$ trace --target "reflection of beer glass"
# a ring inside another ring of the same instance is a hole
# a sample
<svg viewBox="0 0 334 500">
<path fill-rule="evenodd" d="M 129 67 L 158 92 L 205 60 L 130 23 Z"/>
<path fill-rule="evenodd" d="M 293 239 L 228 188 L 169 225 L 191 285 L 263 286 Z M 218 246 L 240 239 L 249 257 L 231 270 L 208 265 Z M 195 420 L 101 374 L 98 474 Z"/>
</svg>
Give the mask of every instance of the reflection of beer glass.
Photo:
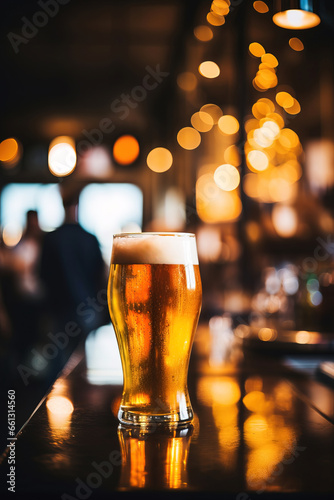
<svg viewBox="0 0 334 500">
<path fill-rule="evenodd" d="M 119 487 L 122 491 L 134 488 L 153 489 L 176 489 L 187 488 L 188 484 L 187 463 L 192 431 L 192 427 L 184 429 L 173 429 L 164 427 L 149 434 L 139 428 L 135 428 L 119 426 L 118 433 L 122 457 L 122 469 Z"/>
<path fill-rule="evenodd" d="M 187 376 L 190 354 L 201 305 L 201 284 L 195 238 L 194 234 L 178 233 L 130 233 L 114 235 L 108 292 L 110 314 L 115 329 L 121 356 L 124 379 L 123 395 L 118 416 L 122 423 L 142 425 L 153 423 L 164 423 L 176 425 L 189 423 L 192 419 L 193 415 L 187 387 Z"/>
</svg>

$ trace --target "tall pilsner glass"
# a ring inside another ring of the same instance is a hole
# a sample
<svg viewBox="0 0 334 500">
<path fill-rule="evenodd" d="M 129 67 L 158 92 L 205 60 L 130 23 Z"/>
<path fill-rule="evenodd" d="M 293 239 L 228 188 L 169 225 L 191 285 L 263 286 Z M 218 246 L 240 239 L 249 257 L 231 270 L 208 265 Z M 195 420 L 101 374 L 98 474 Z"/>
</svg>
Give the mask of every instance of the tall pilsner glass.
<svg viewBox="0 0 334 500">
<path fill-rule="evenodd" d="M 108 300 L 111 319 L 115 329 L 121 357 L 124 379 L 123 393 L 118 418 L 124 424 L 144 425 L 155 423 L 166 423 L 175 426 L 190 423 L 193 416 L 187 385 L 188 364 L 201 307 L 202 291 L 198 262 L 195 235 L 186 233 L 126 233 L 114 235 L 108 291 Z"/>
</svg>

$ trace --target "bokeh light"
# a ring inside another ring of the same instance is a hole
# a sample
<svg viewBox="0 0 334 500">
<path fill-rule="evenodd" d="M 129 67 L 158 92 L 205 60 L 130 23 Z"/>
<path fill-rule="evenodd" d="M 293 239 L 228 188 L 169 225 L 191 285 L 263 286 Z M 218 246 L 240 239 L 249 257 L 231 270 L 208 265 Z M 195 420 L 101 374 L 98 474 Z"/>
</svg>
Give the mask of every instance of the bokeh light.
<svg viewBox="0 0 334 500">
<path fill-rule="evenodd" d="M 261 377 L 257 376 L 252 376 L 247 378 L 244 385 L 245 385 L 245 389 L 246 393 L 248 393 L 253 391 L 257 391 L 261 392 L 263 388 L 263 381 Z"/>
<path fill-rule="evenodd" d="M 294 98 L 287 92 L 282 91 L 277 93 L 275 98 L 277 103 L 282 107 L 285 108 L 289 108 L 293 106 L 294 102 Z"/>
<path fill-rule="evenodd" d="M 297 230 L 298 224 L 298 219 L 296 211 L 293 207 L 286 205 L 278 205 L 278 204 L 274 206 L 272 213 L 272 219 L 273 225 L 278 235 L 287 238 L 294 236 Z"/>
<path fill-rule="evenodd" d="M 180 88 L 185 91 L 190 92 L 194 90 L 196 88 L 197 84 L 197 79 L 195 75 L 193 73 L 189 72 L 183 72 L 178 75 L 177 79 L 177 83 Z"/>
<path fill-rule="evenodd" d="M 269 128 L 264 127 L 260 127 L 260 128 L 254 130 L 253 133 L 249 134 L 249 140 L 250 144 L 256 146 L 254 147 L 268 148 L 272 145 L 274 140 L 273 133 Z"/>
<path fill-rule="evenodd" d="M 253 116 L 259 120 L 264 117 L 266 117 L 269 113 L 273 111 L 272 107 L 272 103 L 269 99 L 263 98 L 264 99 L 259 99 L 252 107 L 252 112 Z"/>
<path fill-rule="evenodd" d="M 130 135 L 123 135 L 116 140 L 113 147 L 113 157 L 116 162 L 121 165 L 130 165 L 136 161 L 139 155 L 140 149 L 138 141 L 134 136 Z"/>
<path fill-rule="evenodd" d="M 245 122 L 244 127 L 247 134 L 252 130 L 257 129 L 259 125 L 259 121 L 258 120 L 253 118 L 250 118 Z"/>
<path fill-rule="evenodd" d="M 197 395 L 199 400 L 211 408 L 216 403 L 225 406 L 235 405 L 239 400 L 241 396 L 240 388 L 237 382 L 231 377 L 210 377 L 200 377 L 198 384 Z"/>
<path fill-rule="evenodd" d="M 285 179 L 278 176 L 275 178 L 270 179 L 267 185 L 268 193 L 267 195 L 272 202 L 288 202 L 295 197 L 296 191 L 292 184 Z M 263 197 L 263 192 L 265 184 L 263 184 L 263 189 L 261 194 Z"/>
<path fill-rule="evenodd" d="M 284 126 L 284 120 L 280 114 L 276 113 L 270 113 L 265 117 L 277 123 L 281 130 Z"/>
<path fill-rule="evenodd" d="M 168 149 L 161 147 L 157 147 L 150 152 L 147 157 L 147 164 L 150 169 L 155 172 L 160 173 L 167 171 L 171 167 L 173 163 L 173 158 L 172 154 Z"/>
<path fill-rule="evenodd" d="M 223 8 L 229 7 L 231 3 L 231 0 L 213 0 L 211 6 L 215 5 L 215 6 Z"/>
<path fill-rule="evenodd" d="M 59 136 L 50 143 L 48 157 L 48 161 L 49 169 L 53 175 L 60 177 L 66 176 L 72 173 L 75 168 L 77 159 L 74 140 L 70 137 L 66 136 Z"/>
<path fill-rule="evenodd" d="M 191 118 L 191 122 L 192 126 L 200 132 L 207 132 L 211 130 L 214 124 L 214 122 L 212 116 L 208 113 L 204 111 L 200 111 L 195 113 L 194 113 Z"/>
<path fill-rule="evenodd" d="M 319 291 L 315 291 L 308 294 L 308 301 L 311 305 L 315 307 L 320 305 L 321 304 L 323 300 L 323 296 L 321 292 Z"/>
<path fill-rule="evenodd" d="M 9 162 L 13 161 L 18 153 L 19 147 L 18 142 L 13 138 L 9 138 L 4 140 L 0 143 L 0 161 L 5 162 Z"/>
<path fill-rule="evenodd" d="M 320 22 L 320 18 L 317 14 L 300 9 L 290 9 L 285 11 L 276 13 L 273 17 L 274 23 L 279 26 L 286 29 L 308 29 L 317 26 Z"/>
<path fill-rule="evenodd" d="M 198 70 L 201 75 L 206 78 L 211 79 L 217 78 L 220 74 L 220 69 L 218 65 L 215 62 L 211 61 L 203 61 L 199 66 Z"/>
<path fill-rule="evenodd" d="M 70 434 L 71 419 L 74 408 L 70 399 L 64 396 L 59 394 L 56 383 L 52 392 L 49 396 L 46 403 L 48 422 L 52 441 L 58 445 L 68 439 Z"/>
<path fill-rule="evenodd" d="M 56 396 L 50 396 L 46 404 L 48 410 L 54 414 L 66 415 L 67 416 L 72 414 L 74 410 L 74 408 L 72 402 L 66 397 L 62 396 L 58 396 L 54 395 Z"/>
<path fill-rule="evenodd" d="M 17 245 L 21 239 L 23 233 L 22 228 L 17 226 L 13 224 L 6 224 L 2 231 L 2 239 L 4 244 L 8 247 L 13 247 Z"/>
<path fill-rule="evenodd" d="M 80 156 L 78 164 L 78 172 L 80 173 L 80 177 L 99 178 L 104 179 L 109 178 L 113 170 L 113 168 L 109 150 L 103 146 L 97 146 L 89 149 Z"/>
<path fill-rule="evenodd" d="M 276 121 L 271 120 L 267 119 L 262 122 L 261 124 L 261 130 L 267 132 L 265 132 L 267 136 L 274 140 L 275 139 L 279 136 L 280 132 L 280 128 Z"/>
<path fill-rule="evenodd" d="M 236 167 L 230 164 L 223 164 L 216 169 L 214 173 L 214 180 L 219 188 L 225 191 L 231 191 L 235 189 L 239 186 L 240 182 L 240 175 Z"/>
<path fill-rule="evenodd" d="M 274 341 L 277 337 L 277 331 L 271 328 L 265 327 L 264 327 L 259 330 L 258 335 L 259 339 L 265 342 L 272 341 Z"/>
<path fill-rule="evenodd" d="M 274 88 L 278 83 L 277 75 L 276 74 L 275 69 L 271 68 L 266 65 L 265 66 L 260 68 L 256 75 L 254 81 L 257 87 L 262 90 L 266 90 L 272 88 Z"/>
<path fill-rule="evenodd" d="M 247 222 L 245 227 L 248 240 L 254 243 L 258 242 L 261 236 L 261 230 L 260 226 L 257 222 L 253 221 L 248 221 L 250 222 Z"/>
<path fill-rule="evenodd" d="M 263 151 L 257 150 L 251 150 L 247 155 L 247 164 L 252 170 L 259 171 L 263 171 L 267 169 L 269 165 L 269 161 L 268 157 Z"/>
<path fill-rule="evenodd" d="M 300 163 L 296 160 L 290 160 L 282 164 L 279 168 L 282 177 L 292 184 L 296 182 L 301 178 L 302 174 L 302 169 Z"/>
<path fill-rule="evenodd" d="M 262 86 L 260 86 L 260 85 L 257 81 L 256 77 L 252 80 L 252 84 L 255 90 L 259 92 L 265 92 L 267 89 Z"/>
<path fill-rule="evenodd" d="M 292 115 L 296 115 L 297 114 L 301 111 L 301 107 L 300 104 L 297 99 L 295 99 L 294 97 L 293 102 L 294 100 L 293 105 L 287 108 L 286 107 L 284 108 L 287 113 Z"/>
<path fill-rule="evenodd" d="M 254 412 L 258 413 L 262 412 L 265 408 L 265 396 L 263 392 L 259 391 L 250 391 L 243 399 L 243 403 L 248 410 Z"/>
<path fill-rule="evenodd" d="M 177 140 L 180 146 L 184 148 L 184 149 L 191 150 L 195 149 L 200 145 L 201 141 L 201 136 L 199 132 L 195 129 L 191 127 L 184 127 L 178 132 L 177 136 Z"/>
<path fill-rule="evenodd" d="M 226 149 L 224 153 L 224 158 L 225 162 L 230 164 L 236 167 L 241 165 L 241 156 L 238 147 L 234 145 L 232 145 L 227 148 Z"/>
<path fill-rule="evenodd" d="M 254 1 L 253 4 L 254 9 L 259 13 L 267 13 L 269 10 L 269 8 L 267 4 L 263 1 Z"/>
<path fill-rule="evenodd" d="M 275 68 L 277 67 L 279 63 L 277 59 L 274 55 L 269 53 L 266 53 L 261 56 L 261 62 L 270 68 Z"/>
<path fill-rule="evenodd" d="M 208 23 L 214 26 L 222 26 L 225 22 L 225 18 L 224 16 L 220 16 L 216 14 L 213 12 L 209 12 L 206 17 Z"/>
<path fill-rule="evenodd" d="M 223 134 L 228 135 L 233 135 L 237 133 L 239 129 L 239 123 L 237 119 L 234 116 L 230 115 L 224 115 L 219 119 L 218 124 L 219 129 Z"/>
<path fill-rule="evenodd" d="M 304 50 L 304 45 L 302 41 L 298 38 L 296 37 L 294 37 L 289 40 L 289 45 L 292 49 L 296 51 L 300 51 Z"/>
<path fill-rule="evenodd" d="M 199 217 L 203 222 L 210 223 L 214 223 L 231 221 L 238 218 L 242 210 L 242 204 L 239 196 L 236 190 L 230 191 L 224 191 L 216 185 L 213 174 L 207 173 L 199 177 L 196 184 L 196 206 Z"/>
<path fill-rule="evenodd" d="M 196 236 L 198 252 L 200 259 L 204 262 L 213 262 L 217 261 L 221 257 L 222 253 L 223 244 L 222 244 L 220 232 L 217 228 L 205 225 L 202 225 L 197 231 Z"/>
<path fill-rule="evenodd" d="M 296 342 L 299 344 L 306 344 L 310 342 L 311 336 L 310 332 L 306 331 L 298 331 L 296 335 Z"/>
<path fill-rule="evenodd" d="M 213 33 L 211 28 L 207 26 L 203 25 L 201 25 L 194 28 L 194 34 L 197 39 L 204 42 L 210 41 L 213 37 Z"/>
<path fill-rule="evenodd" d="M 258 188 L 258 176 L 253 173 L 249 173 L 244 176 L 243 181 L 243 188 L 246 195 L 252 198 L 258 198 L 259 191 Z"/>
<path fill-rule="evenodd" d="M 199 110 L 209 114 L 212 117 L 214 125 L 215 124 L 217 124 L 219 119 L 223 114 L 223 112 L 219 106 L 218 105 L 209 103 L 204 105 Z"/>
<path fill-rule="evenodd" d="M 230 0 L 213 0 L 213 2 L 211 4 L 211 11 L 220 16 L 225 16 L 229 13 L 230 7 L 229 9 L 230 4 Z"/>
<path fill-rule="evenodd" d="M 297 148 L 300 142 L 297 133 L 291 129 L 287 128 L 283 128 L 285 129 L 282 129 L 280 135 L 278 139 L 279 143 L 285 148 L 289 150 L 290 149 Z"/>
<path fill-rule="evenodd" d="M 261 58 L 265 53 L 265 49 L 264 48 L 260 43 L 256 42 L 252 42 L 249 46 L 249 52 L 255 57 Z"/>
</svg>

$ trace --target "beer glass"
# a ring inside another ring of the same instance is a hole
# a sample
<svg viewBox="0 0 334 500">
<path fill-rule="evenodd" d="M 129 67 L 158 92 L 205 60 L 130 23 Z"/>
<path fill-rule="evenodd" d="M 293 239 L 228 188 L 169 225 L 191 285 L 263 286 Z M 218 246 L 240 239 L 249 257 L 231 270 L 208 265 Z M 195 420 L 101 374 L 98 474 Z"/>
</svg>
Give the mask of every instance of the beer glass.
<svg viewBox="0 0 334 500">
<path fill-rule="evenodd" d="M 121 357 L 124 380 L 123 392 L 118 417 L 121 423 L 142 426 L 165 423 L 174 426 L 185 425 L 191 422 L 193 415 L 187 387 L 188 364 L 201 307 L 202 292 L 197 253 L 195 235 L 186 233 L 125 233 L 114 235 L 108 290 L 108 301 L 111 318 L 115 330 Z"/>
</svg>

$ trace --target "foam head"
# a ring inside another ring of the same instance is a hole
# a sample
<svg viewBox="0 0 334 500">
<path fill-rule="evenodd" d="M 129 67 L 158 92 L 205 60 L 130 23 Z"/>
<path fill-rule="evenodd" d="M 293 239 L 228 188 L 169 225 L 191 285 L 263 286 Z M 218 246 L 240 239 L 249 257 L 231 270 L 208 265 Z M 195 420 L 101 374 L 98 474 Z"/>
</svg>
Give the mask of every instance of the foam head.
<svg viewBox="0 0 334 500">
<path fill-rule="evenodd" d="M 194 235 L 185 233 L 136 233 L 138 234 L 114 235 L 112 256 L 111 260 L 112 264 L 157 264 L 198 265 L 198 260 L 196 242 Z"/>
</svg>

